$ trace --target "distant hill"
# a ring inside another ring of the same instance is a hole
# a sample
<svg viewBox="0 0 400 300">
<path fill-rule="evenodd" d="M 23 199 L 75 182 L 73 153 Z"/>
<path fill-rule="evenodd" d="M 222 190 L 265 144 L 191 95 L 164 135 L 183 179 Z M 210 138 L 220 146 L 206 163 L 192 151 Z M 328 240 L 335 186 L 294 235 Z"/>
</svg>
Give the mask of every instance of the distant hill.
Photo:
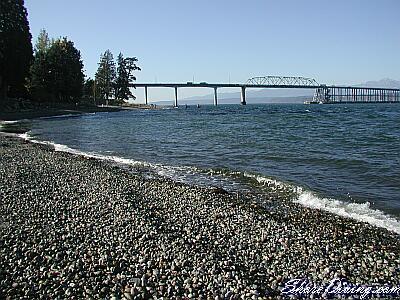
<svg viewBox="0 0 400 300">
<path fill-rule="evenodd" d="M 246 89 L 246 95 L 247 99 L 258 98 L 294 97 L 304 96 L 308 96 L 313 95 L 314 91 L 313 89 Z M 241 95 L 241 91 L 235 92 L 223 92 L 223 89 L 218 89 L 218 99 L 240 99 Z M 214 95 L 210 93 L 210 94 L 202 96 L 197 96 L 189 97 L 182 100 L 200 100 L 213 99 Z"/>
<path fill-rule="evenodd" d="M 253 103 L 302 103 L 306 100 L 310 100 L 313 96 L 314 90 L 310 89 L 246 89 L 246 102 L 250 104 Z M 218 96 L 218 102 L 221 104 L 229 104 L 240 103 L 241 92 L 231 92 L 223 93 L 221 88 L 219 89 Z M 179 100 L 180 103 L 185 104 L 191 105 L 202 104 L 212 104 L 214 95 L 210 93 L 209 95 L 199 96 L 195 96 L 186 98 Z"/>
<path fill-rule="evenodd" d="M 371 87 L 390 88 L 399 88 L 400 90 L 400 81 L 395 80 L 387 78 L 376 81 L 368 81 L 362 84 L 361 84 L 357 86 Z"/>
<path fill-rule="evenodd" d="M 307 100 L 311 100 L 312 96 L 298 96 L 296 97 L 276 97 L 254 98 L 247 98 L 246 100 L 247 104 L 268 103 L 303 103 Z M 196 104 L 203 105 L 213 105 L 213 98 L 191 99 L 185 98 L 187 99 L 179 99 L 178 102 L 179 105 L 198 105 Z M 240 104 L 240 96 L 235 98 L 228 98 L 218 99 L 218 104 Z M 163 105 L 169 106 L 173 105 L 173 100 L 164 100 L 162 101 L 152 102 L 152 104 Z"/>
</svg>

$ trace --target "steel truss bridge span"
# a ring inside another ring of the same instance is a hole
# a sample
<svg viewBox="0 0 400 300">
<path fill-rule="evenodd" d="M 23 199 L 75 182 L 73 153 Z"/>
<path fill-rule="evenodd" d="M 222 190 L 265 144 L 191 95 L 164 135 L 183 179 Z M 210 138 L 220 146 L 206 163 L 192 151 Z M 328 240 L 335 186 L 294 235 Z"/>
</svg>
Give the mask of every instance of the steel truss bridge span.
<svg viewBox="0 0 400 300">
<path fill-rule="evenodd" d="M 264 77 L 255 77 L 251 78 L 246 81 L 246 85 L 261 85 L 284 86 L 303 86 L 301 87 L 307 86 L 314 87 L 319 85 L 317 81 L 315 79 L 302 77 L 297 77 L 275 76 L 266 76 Z"/>
</svg>

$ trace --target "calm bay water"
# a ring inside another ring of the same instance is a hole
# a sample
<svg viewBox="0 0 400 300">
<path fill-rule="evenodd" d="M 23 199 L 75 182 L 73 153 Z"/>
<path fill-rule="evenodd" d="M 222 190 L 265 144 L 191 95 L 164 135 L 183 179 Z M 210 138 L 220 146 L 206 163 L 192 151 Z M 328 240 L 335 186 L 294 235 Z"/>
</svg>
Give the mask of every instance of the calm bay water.
<svg viewBox="0 0 400 300">
<path fill-rule="evenodd" d="M 34 139 L 50 141 L 77 150 L 149 163 L 158 168 L 161 173 L 179 180 L 212 185 L 222 185 L 229 189 L 241 188 L 251 183 L 249 179 L 273 178 L 311 192 L 315 199 L 337 201 L 343 205 L 358 203 L 369 209 L 382 211 L 399 219 L 400 213 L 400 104 L 327 105 L 297 105 L 265 104 L 244 106 L 234 105 L 209 106 L 153 110 L 139 110 L 35 120 L 30 134 Z"/>
</svg>

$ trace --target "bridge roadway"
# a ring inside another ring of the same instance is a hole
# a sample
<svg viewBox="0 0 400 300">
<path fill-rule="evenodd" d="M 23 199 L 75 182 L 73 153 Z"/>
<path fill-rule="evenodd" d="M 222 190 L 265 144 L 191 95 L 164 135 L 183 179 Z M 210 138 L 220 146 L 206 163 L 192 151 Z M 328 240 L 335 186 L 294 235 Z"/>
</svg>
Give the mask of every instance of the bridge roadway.
<svg viewBox="0 0 400 300">
<path fill-rule="evenodd" d="M 342 86 L 311 84 L 272 84 L 226 83 L 210 83 L 204 82 L 196 83 L 189 82 L 185 83 L 135 83 L 130 86 L 133 87 L 144 87 L 145 91 L 145 103 L 148 104 L 148 87 L 161 87 L 174 88 L 175 92 L 174 106 L 178 107 L 178 88 L 214 88 L 214 105 L 218 105 L 217 88 L 241 88 L 241 104 L 246 105 L 246 88 L 289 89 L 314 89 L 315 91 L 314 101 L 321 103 L 333 103 L 366 102 L 400 102 L 400 89 L 384 88 L 346 86 Z"/>
</svg>

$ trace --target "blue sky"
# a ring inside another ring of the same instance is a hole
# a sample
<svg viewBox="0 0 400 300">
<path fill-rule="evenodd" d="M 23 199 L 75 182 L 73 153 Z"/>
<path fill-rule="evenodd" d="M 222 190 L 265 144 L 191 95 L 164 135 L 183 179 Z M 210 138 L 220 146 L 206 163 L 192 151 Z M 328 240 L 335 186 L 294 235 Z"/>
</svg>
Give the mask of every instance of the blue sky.
<svg viewBox="0 0 400 300">
<path fill-rule="evenodd" d="M 182 82 L 191 81 L 224 82 L 243 82 L 252 76 L 277 75 L 313 77 L 320 83 L 339 84 L 350 84 L 385 78 L 400 79 L 400 19 L 398 15 L 400 8 L 400 0 L 284 0 L 210 1 L 152 0 L 142 1 L 118 0 L 114 1 L 92 0 L 25 0 L 34 43 L 42 27 L 53 37 L 67 36 L 81 52 L 84 62 L 86 75 L 93 77 L 101 53 L 109 49 L 117 56 L 120 51 L 126 56 L 137 56 L 142 71 L 137 74 L 138 82 Z M 173 89 L 153 89 L 149 95 L 153 100 L 172 99 Z M 180 97 L 208 94 L 212 92 L 205 89 L 180 89 Z M 136 93 L 139 101 L 143 99 L 143 91 L 139 88 Z"/>
</svg>

